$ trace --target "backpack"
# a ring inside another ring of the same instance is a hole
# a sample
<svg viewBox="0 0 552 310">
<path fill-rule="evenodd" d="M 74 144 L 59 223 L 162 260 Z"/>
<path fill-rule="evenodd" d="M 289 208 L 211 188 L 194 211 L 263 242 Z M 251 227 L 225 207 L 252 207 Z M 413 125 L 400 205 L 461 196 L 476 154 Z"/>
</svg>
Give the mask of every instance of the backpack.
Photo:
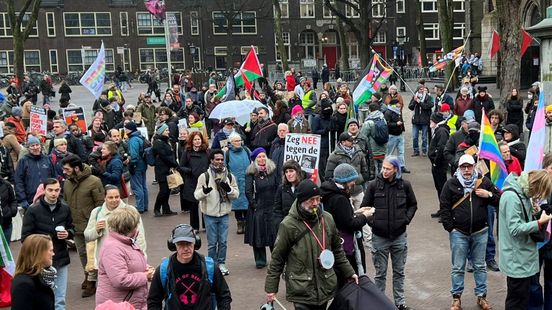
<svg viewBox="0 0 552 310">
<path fill-rule="evenodd" d="M 205 176 L 205 185 L 208 186 L 209 184 L 210 179 L 210 175 L 208 171 L 207 171 L 203 173 Z M 228 173 L 228 179 L 231 184 L 232 182 L 232 174 L 230 173 Z"/>
<path fill-rule="evenodd" d="M 156 164 L 156 157 L 153 152 L 153 147 L 151 143 L 142 136 L 138 136 L 142 139 L 143 143 L 142 147 L 141 156 L 143 158 L 147 165 L 151 166 L 155 166 Z"/>
<path fill-rule="evenodd" d="M 172 293 L 168 291 L 167 287 L 168 285 L 168 268 L 169 258 L 163 258 L 162 262 L 160 266 L 160 277 L 164 291 L 167 293 L 167 300 L 170 300 L 172 297 Z M 208 277 L 208 281 L 212 289 L 213 284 L 214 270 L 215 265 L 214 261 L 211 257 L 205 256 L 205 263 L 207 271 Z M 212 309 L 217 309 L 217 304 L 216 295 L 211 291 L 211 299 Z"/>
<path fill-rule="evenodd" d="M 388 126 L 387 125 L 384 119 L 380 118 L 375 118 L 377 119 L 373 119 L 374 125 L 374 131 L 373 138 L 375 142 L 379 145 L 383 145 L 388 142 L 389 138 Z"/>
</svg>

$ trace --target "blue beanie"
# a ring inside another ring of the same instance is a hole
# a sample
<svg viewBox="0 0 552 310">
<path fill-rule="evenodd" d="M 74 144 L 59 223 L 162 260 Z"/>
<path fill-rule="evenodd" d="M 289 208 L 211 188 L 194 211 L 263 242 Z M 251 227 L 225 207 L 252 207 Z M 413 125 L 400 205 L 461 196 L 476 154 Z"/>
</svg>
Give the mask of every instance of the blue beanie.
<svg viewBox="0 0 552 310">
<path fill-rule="evenodd" d="M 259 147 L 252 151 L 252 152 L 250 156 L 251 160 L 254 161 L 255 161 L 256 157 L 261 153 L 265 153 L 266 155 L 266 150 L 264 148 L 260 147 Z"/>
<path fill-rule="evenodd" d="M 476 121 L 474 111 L 472 110 L 466 110 L 463 115 L 463 116 L 466 120 L 468 123 L 472 121 Z"/>
<path fill-rule="evenodd" d="M 156 132 L 158 135 L 162 135 L 163 132 L 167 129 L 168 129 L 168 125 L 165 123 L 163 123 L 157 127 Z"/>
<path fill-rule="evenodd" d="M 37 137 L 33 136 L 29 136 L 27 141 L 27 145 L 29 146 L 35 144 L 41 144 L 40 140 Z"/>
<path fill-rule="evenodd" d="M 349 164 L 346 163 L 342 163 L 335 168 L 334 173 L 334 181 L 338 183 L 343 184 L 353 181 L 356 181 L 358 178 L 358 174 L 355 168 Z"/>
</svg>

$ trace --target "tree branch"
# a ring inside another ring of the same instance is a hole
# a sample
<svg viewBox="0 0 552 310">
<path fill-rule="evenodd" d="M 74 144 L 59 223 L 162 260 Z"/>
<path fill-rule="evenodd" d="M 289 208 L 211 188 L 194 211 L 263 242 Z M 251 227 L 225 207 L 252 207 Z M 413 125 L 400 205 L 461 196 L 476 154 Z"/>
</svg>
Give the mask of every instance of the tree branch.
<svg viewBox="0 0 552 310">
<path fill-rule="evenodd" d="M 14 0 L 7 0 L 7 5 L 8 17 L 10 22 L 10 26 L 11 26 L 13 30 L 11 31 L 15 34 L 16 29 L 20 29 L 19 25 L 17 25 L 17 21 L 15 13 L 14 2 Z"/>
<path fill-rule="evenodd" d="M 40 7 L 41 0 L 34 0 L 34 3 L 30 19 L 22 34 L 23 38 L 23 40 L 25 40 L 29 37 L 30 33 L 35 25 L 37 20 Z M 28 0 L 31 1 L 33 0 Z"/>
<path fill-rule="evenodd" d="M 352 31 L 356 33 L 360 33 L 360 30 L 357 25 L 353 22 L 351 18 L 346 17 L 343 13 L 333 6 L 331 4 L 330 0 L 324 0 L 324 4 L 331 12 L 342 20 L 351 30 Z M 340 1 L 342 0 L 338 0 L 336 1 Z"/>
</svg>

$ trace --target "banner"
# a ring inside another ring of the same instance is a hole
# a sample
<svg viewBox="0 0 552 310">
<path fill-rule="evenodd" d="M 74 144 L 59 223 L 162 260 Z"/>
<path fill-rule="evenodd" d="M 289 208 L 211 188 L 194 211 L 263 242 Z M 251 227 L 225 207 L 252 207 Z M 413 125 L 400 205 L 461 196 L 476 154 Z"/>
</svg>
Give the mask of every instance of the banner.
<svg viewBox="0 0 552 310">
<path fill-rule="evenodd" d="M 33 105 L 32 107 L 31 105 L 30 120 L 30 132 L 36 134 L 40 135 L 45 136 L 47 132 L 47 114 L 45 109 L 44 108 Z"/>
<path fill-rule="evenodd" d="M 63 117 L 67 125 L 68 126 L 74 123 L 78 125 L 83 133 L 85 133 L 88 131 L 86 122 L 85 117 L 84 111 L 82 107 L 74 107 L 72 108 L 67 108 L 63 109 Z"/>
<path fill-rule="evenodd" d="M 103 89 L 105 78 L 106 67 L 105 55 L 105 51 L 103 41 L 101 47 L 96 59 L 81 78 L 79 82 L 92 93 L 97 100 L 99 98 Z"/>
<path fill-rule="evenodd" d="M 171 50 L 178 49 L 180 48 L 180 44 L 178 41 L 178 23 L 176 17 L 174 13 L 167 13 L 167 20 L 169 32 L 168 36 L 169 38 L 169 44 L 171 48 Z"/>
<path fill-rule="evenodd" d="M 290 134 L 292 133 L 286 135 L 284 155 L 284 162 L 291 160 L 297 161 L 303 170 L 311 175 L 311 178 L 314 183 L 318 183 L 318 170 L 320 154 L 321 140 L 321 136 L 312 134 Z"/>
</svg>

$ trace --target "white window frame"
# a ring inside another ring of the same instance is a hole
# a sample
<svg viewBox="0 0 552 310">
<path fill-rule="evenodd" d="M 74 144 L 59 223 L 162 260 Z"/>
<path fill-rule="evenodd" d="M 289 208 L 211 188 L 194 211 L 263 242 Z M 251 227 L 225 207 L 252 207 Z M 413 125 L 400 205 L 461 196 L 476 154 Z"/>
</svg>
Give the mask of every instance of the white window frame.
<svg viewBox="0 0 552 310">
<path fill-rule="evenodd" d="M 402 37 L 406 37 L 407 33 L 406 27 L 396 27 L 396 38 Z M 402 31 L 402 35 L 401 33 Z"/>
<path fill-rule="evenodd" d="M 325 4 L 323 4 L 323 18 L 335 18 L 335 14 L 328 8 L 327 8 Z M 335 0 L 330 0 L 330 4 L 335 7 L 335 4 L 336 6 Z"/>
<path fill-rule="evenodd" d="M 121 33 L 121 36 L 125 37 L 129 36 L 129 30 L 130 28 L 128 16 L 128 12 L 119 12 L 119 21 Z M 126 22 L 126 26 L 124 25 L 123 24 L 124 19 Z"/>
<path fill-rule="evenodd" d="M 50 72 L 53 73 L 59 73 L 59 58 L 57 49 L 49 49 L 48 52 L 49 61 L 50 65 Z M 53 64 L 52 52 L 55 52 L 55 64 Z M 54 65 L 57 69 L 58 70 L 54 70 Z"/>
<path fill-rule="evenodd" d="M 429 41 L 440 40 L 439 25 L 438 23 L 424 23 L 424 32 L 426 31 L 430 31 L 434 34 L 431 36 L 425 36 L 426 41 Z"/>
<path fill-rule="evenodd" d="M 349 54 L 349 59 L 359 59 L 360 54 L 359 51 L 359 45 L 353 32 L 348 32 L 346 36 L 347 36 L 347 42 Z"/>
<path fill-rule="evenodd" d="M 299 46 L 303 47 L 305 57 L 303 58 L 308 59 L 315 59 L 316 55 L 317 46 L 316 37 L 316 33 L 311 31 L 304 31 L 306 32 L 301 32 L 299 35 Z M 312 42 L 311 44 L 310 40 L 305 39 L 307 34 L 311 39 L 312 37 Z"/>
<path fill-rule="evenodd" d="M 63 22 L 64 29 L 64 33 L 66 37 L 108 37 L 113 36 L 113 26 L 111 12 L 63 12 L 64 24 Z M 79 26 L 75 27 L 66 27 L 66 18 L 68 14 L 77 14 L 78 16 Z M 90 26 L 82 27 L 82 19 L 81 14 L 93 14 L 94 18 L 94 26 Z M 97 18 L 98 14 L 108 14 L 109 18 L 109 27 L 105 26 L 98 27 L 97 22 Z M 67 28 L 72 29 L 79 29 L 79 34 L 67 34 Z M 94 29 L 95 34 L 83 34 L 83 29 Z M 109 34 L 98 33 L 98 29 L 105 29 L 109 28 Z"/>
<path fill-rule="evenodd" d="M 242 56 L 246 56 L 249 51 L 250 51 L 251 47 L 252 46 L 241 46 L 240 49 L 240 53 Z M 255 53 L 257 54 L 259 53 L 259 49 L 258 46 L 253 46 L 254 50 L 255 48 Z"/>
<path fill-rule="evenodd" d="M 136 13 L 136 32 L 138 36 L 164 36 L 164 25 L 157 20 L 153 15 L 146 11 L 140 11 Z M 182 12 L 175 11 L 165 12 L 168 14 L 174 14 L 177 22 L 178 35 L 183 35 Z M 143 32 L 141 34 L 141 30 L 152 30 L 147 33 Z M 140 22 L 146 22 L 146 25 L 140 25 Z"/>
<path fill-rule="evenodd" d="M 226 59 L 228 51 L 226 46 L 215 46 L 214 49 L 214 55 L 215 61 L 214 66 L 216 70 L 224 70 L 228 69 L 226 67 L 222 68 L 223 67 L 217 67 L 217 57 L 224 57 L 224 62 L 226 63 Z M 224 65 L 228 66 L 228 64 L 226 64 Z"/>
<path fill-rule="evenodd" d="M 420 0 L 421 4 L 422 13 L 436 13 L 438 12 L 437 5 L 437 0 Z M 430 3 L 432 6 L 432 8 L 430 9 L 425 9 L 424 4 L 426 3 Z"/>
<path fill-rule="evenodd" d="M 190 31 L 191 35 L 198 35 L 200 34 L 200 30 L 199 13 L 198 11 L 191 11 L 190 14 Z"/>
<path fill-rule="evenodd" d="M 300 0 L 300 18 L 305 19 L 315 18 L 316 17 L 315 8 L 315 1 L 313 0 Z"/>
<path fill-rule="evenodd" d="M 53 12 L 46 12 L 45 14 L 46 24 L 46 28 L 47 36 L 50 37 L 56 37 L 55 17 L 55 13 Z M 49 18 L 50 16 L 52 20 L 52 24 L 49 23 Z M 53 32 L 53 34 L 51 36 L 50 31 L 51 29 Z"/>
<path fill-rule="evenodd" d="M 351 5 L 345 5 L 345 11 L 346 17 L 351 18 L 360 18 L 360 13 L 354 9 Z"/>
<path fill-rule="evenodd" d="M 376 35 L 373 39 L 373 43 L 376 44 L 386 44 L 386 38 L 387 40 L 386 32 L 382 30 L 379 30 Z"/>
<path fill-rule="evenodd" d="M 288 32 L 283 32 L 282 35 L 283 36 L 284 48 L 286 49 L 287 59 L 289 61 L 291 61 L 291 54 L 290 33 Z M 277 61 L 281 61 L 281 57 L 278 54 L 278 45 L 276 35 L 275 36 L 275 60 Z"/>
<path fill-rule="evenodd" d="M 166 50 L 164 47 L 160 48 L 155 48 L 150 47 L 146 48 L 139 48 L 139 67 L 141 70 L 145 70 L 149 68 L 163 68 L 167 67 L 168 62 L 164 61 L 158 61 L 156 56 L 158 55 L 166 57 Z M 185 59 L 184 48 L 180 48 L 176 49 L 171 49 L 171 65 L 177 70 L 181 70 L 185 69 Z M 142 52 L 146 50 L 151 50 L 153 53 L 153 62 L 148 62 L 150 61 L 144 62 L 142 60 Z M 177 50 L 182 54 L 182 60 L 177 60 L 173 59 L 172 54 Z"/>
<path fill-rule="evenodd" d="M 465 0 L 453 0 L 453 12 L 465 13 Z M 456 5 L 459 4 L 459 9 L 456 9 Z"/>
<path fill-rule="evenodd" d="M 281 13 L 281 18 L 289 18 L 289 0 L 279 0 L 280 9 Z M 276 14 L 274 11 L 274 16 L 276 16 Z M 273 9 L 275 9 L 274 6 Z"/>
<path fill-rule="evenodd" d="M 8 73 L 12 74 L 15 73 L 14 66 L 14 50 L 0 50 L 0 73 Z M 39 60 L 38 66 L 38 70 L 31 70 L 37 72 L 41 72 L 42 70 L 40 50 L 29 50 L 24 50 L 24 55 L 23 59 L 24 65 L 24 72 L 28 72 L 32 71 L 27 68 L 31 66 L 36 67 L 37 64 L 27 64 L 27 58 L 26 53 L 38 53 L 38 62 Z M 3 64 L 4 56 L 6 62 Z"/>
<path fill-rule="evenodd" d="M 192 58 L 193 68 L 198 69 L 202 69 L 202 55 L 200 47 L 196 47 L 196 51 Z"/>
<path fill-rule="evenodd" d="M 406 7 L 405 0 L 396 0 L 396 13 L 405 13 Z M 402 8 L 402 10 L 399 9 L 399 3 L 401 4 Z"/>
<path fill-rule="evenodd" d="M 372 10 L 372 17 L 378 17 L 376 18 L 382 17 L 386 15 L 386 0 L 371 0 Z"/>
<path fill-rule="evenodd" d="M 257 20 L 256 11 L 245 11 L 237 13 L 241 16 L 233 21 L 240 21 L 239 28 L 240 26 L 241 32 L 232 32 L 232 35 L 257 35 L 257 31 L 258 29 L 257 24 Z M 249 26 L 251 25 L 244 26 L 243 22 L 244 18 L 243 19 L 244 13 L 253 14 L 255 23 L 254 28 L 255 26 L 255 31 L 253 32 L 244 32 L 244 28 L 247 27 L 249 28 L 253 26 Z M 222 14 L 222 12 L 220 11 L 214 11 L 212 12 L 213 24 L 213 34 L 216 35 L 227 35 L 226 31 L 222 32 L 217 32 L 218 25 L 216 25 L 215 20 L 215 15 L 218 14 Z M 226 18 L 226 23 L 222 26 L 223 30 L 228 27 L 228 21 Z M 234 26 L 238 26 L 237 24 L 232 25 Z M 224 15 L 223 18 L 225 18 Z"/>
<path fill-rule="evenodd" d="M 99 53 L 99 49 L 66 49 L 67 72 L 77 72 L 82 73 L 89 68 L 90 65 L 94 62 L 97 57 L 97 53 Z M 114 49 L 110 48 L 105 48 L 106 58 L 106 72 L 114 72 L 115 68 L 115 53 Z M 70 63 L 69 52 L 78 52 L 81 56 L 80 63 Z M 70 70 L 70 66 L 81 66 L 80 70 Z M 94 51 L 96 54 L 86 55 L 90 51 Z"/>
<path fill-rule="evenodd" d="M 0 38 L 12 38 L 13 34 L 8 17 L 8 13 L 0 13 L 3 19 L 4 24 L 0 26 Z M 30 33 L 29 37 L 38 37 L 38 18 L 33 29 Z M 23 30 L 26 25 L 22 22 L 21 29 Z M 30 17 L 31 15 L 30 13 L 26 13 L 25 15 Z"/>
<path fill-rule="evenodd" d="M 456 30 L 460 30 L 461 37 L 454 36 L 453 37 L 454 40 L 464 40 L 465 32 L 465 23 L 454 23 L 453 26 L 453 36 Z"/>
</svg>

